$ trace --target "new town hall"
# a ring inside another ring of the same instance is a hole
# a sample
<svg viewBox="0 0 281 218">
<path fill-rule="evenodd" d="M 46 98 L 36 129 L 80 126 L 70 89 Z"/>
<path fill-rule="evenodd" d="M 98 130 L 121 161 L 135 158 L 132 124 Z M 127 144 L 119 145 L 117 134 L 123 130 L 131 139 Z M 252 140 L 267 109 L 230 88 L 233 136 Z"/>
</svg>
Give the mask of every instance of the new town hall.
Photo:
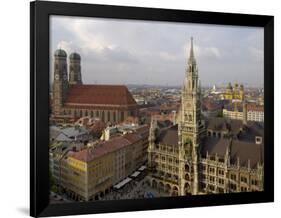
<svg viewBox="0 0 281 218">
<path fill-rule="evenodd" d="M 198 74 L 198 70 L 193 49 L 193 42 L 191 38 L 191 46 L 181 99 L 181 104 L 177 124 L 172 125 L 160 123 L 156 120 L 151 121 L 148 152 L 149 180 L 152 187 L 157 189 L 161 192 L 171 196 L 181 195 L 215 193 L 244 192 L 249 191 L 259 191 L 263 190 L 263 125 L 262 123 L 250 122 L 246 119 L 240 120 L 234 120 L 218 117 L 207 119 L 201 115 L 201 89 Z"/>
</svg>

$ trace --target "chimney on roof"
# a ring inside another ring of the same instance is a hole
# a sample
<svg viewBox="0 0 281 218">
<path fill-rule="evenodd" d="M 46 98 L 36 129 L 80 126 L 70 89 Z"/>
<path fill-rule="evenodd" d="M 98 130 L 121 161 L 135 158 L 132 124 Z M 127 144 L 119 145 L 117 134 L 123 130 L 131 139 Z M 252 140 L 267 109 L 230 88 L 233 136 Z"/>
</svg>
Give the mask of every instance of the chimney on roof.
<svg viewBox="0 0 281 218">
<path fill-rule="evenodd" d="M 262 137 L 260 136 L 256 136 L 255 139 L 255 143 L 258 144 L 262 144 Z"/>
</svg>

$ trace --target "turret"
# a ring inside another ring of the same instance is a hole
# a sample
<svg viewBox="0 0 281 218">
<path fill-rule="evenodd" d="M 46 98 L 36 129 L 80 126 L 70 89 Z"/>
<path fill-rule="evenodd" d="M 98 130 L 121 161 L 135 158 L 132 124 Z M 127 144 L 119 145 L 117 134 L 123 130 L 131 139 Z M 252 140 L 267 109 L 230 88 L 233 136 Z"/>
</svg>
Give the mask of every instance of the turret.
<svg viewBox="0 0 281 218">
<path fill-rule="evenodd" d="M 242 83 L 240 86 L 240 98 L 242 101 L 246 98 L 245 97 L 244 87 Z"/>
<path fill-rule="evenodd" d="M 181 118 L 178 127 L 179 147 L 180 151 L 179 152 L 179 171 L 180 195 L 184 195 L 188 192 L 195 195 L 198 194 L 199 181 L 198 180 L 198 162 L 199 144 L 202 138 L 205 134 L 205 130 L 204 125 L 202 121 L 201 115 L 200 88 L 200 82 L 198 76 L 198 70 L 193 48 L 193 38 L 191 38 L 191 43 L 188 61 L 187 62 L 186 73 L 184 82 L 184 86 L 182 91 L 181 102 L 181 112 L 180 110 Z M 185 174 L 191 171 L 185 172 L 185 166 L 187 165 L 192 168 L 192 175 L 188 178 L 192 178 L 192 182 L 190 179 L 186 180 Z M 185 188 L 186 181 L 187 182 L 191 183 L 191 188 L 187 190 Z"/>
<path fill-rule="evenodd" d="M 69 59 L 70 64 L 69 67 L 69 83 L 70 85 L 77 84 L 82 84 L 81 67 L 81 56 L 77 53 L 73 52 L 75 53 L 70 54 Z"/>
<path fill-rule="evenodd" d="M 68 90 L 68 83 L 67 62 L 67 55 L 65 51 L 61 49 L 59 49 L 55 51 L 54 56 L 54 71 L 53 92 L 53 105 L 52 110 L 53 108 L 53 113 L 57 115 L 61 113 L 61 109 L 66 99 Z"/>
</svg>

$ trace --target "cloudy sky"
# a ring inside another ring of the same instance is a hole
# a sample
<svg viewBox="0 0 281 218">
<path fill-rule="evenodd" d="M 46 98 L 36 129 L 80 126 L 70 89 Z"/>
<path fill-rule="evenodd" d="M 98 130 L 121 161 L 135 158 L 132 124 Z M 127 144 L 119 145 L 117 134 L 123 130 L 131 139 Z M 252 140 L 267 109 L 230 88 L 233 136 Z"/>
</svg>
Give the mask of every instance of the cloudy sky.
<svg viewBox="0 0 281 218">
<path fill-rule="evenodd" d="M 64 49 L 69 54 L 74 51 L 80 53 L 81 57 L 82 78 L 84 83 L 91 84 L 95 83 L 102 84 L 128 84 L 173 85 L 182 85 L 190 46 L 190 36 L 194 37 L 194 50 L 202 85 L 217 85 L 226 84 L 228 81 L 242 83 L 249 86 L 263 86 L 263 28 L 216 25 L 188 24 L 167 22 L 137 21 L 110 19 L 51 16 L 50 33 L 51 45 L 50 52 L 51 76 L 53 72 L 52 60 L 54 51 L 58 48 Z"/>
</svg>

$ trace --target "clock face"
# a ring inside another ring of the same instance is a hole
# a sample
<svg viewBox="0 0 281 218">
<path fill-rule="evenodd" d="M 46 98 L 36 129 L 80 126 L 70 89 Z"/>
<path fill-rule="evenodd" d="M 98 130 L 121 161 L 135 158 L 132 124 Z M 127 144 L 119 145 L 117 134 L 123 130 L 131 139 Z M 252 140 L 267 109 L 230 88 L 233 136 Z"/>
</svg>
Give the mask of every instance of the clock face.
<svg viewBox="0 0 281 218">
<path fill-rule="evenodd" d="M 55 80 L 58 80 L 59 79 L 59 75 L 56 74 L 55 76 Z"/>
</svg>

